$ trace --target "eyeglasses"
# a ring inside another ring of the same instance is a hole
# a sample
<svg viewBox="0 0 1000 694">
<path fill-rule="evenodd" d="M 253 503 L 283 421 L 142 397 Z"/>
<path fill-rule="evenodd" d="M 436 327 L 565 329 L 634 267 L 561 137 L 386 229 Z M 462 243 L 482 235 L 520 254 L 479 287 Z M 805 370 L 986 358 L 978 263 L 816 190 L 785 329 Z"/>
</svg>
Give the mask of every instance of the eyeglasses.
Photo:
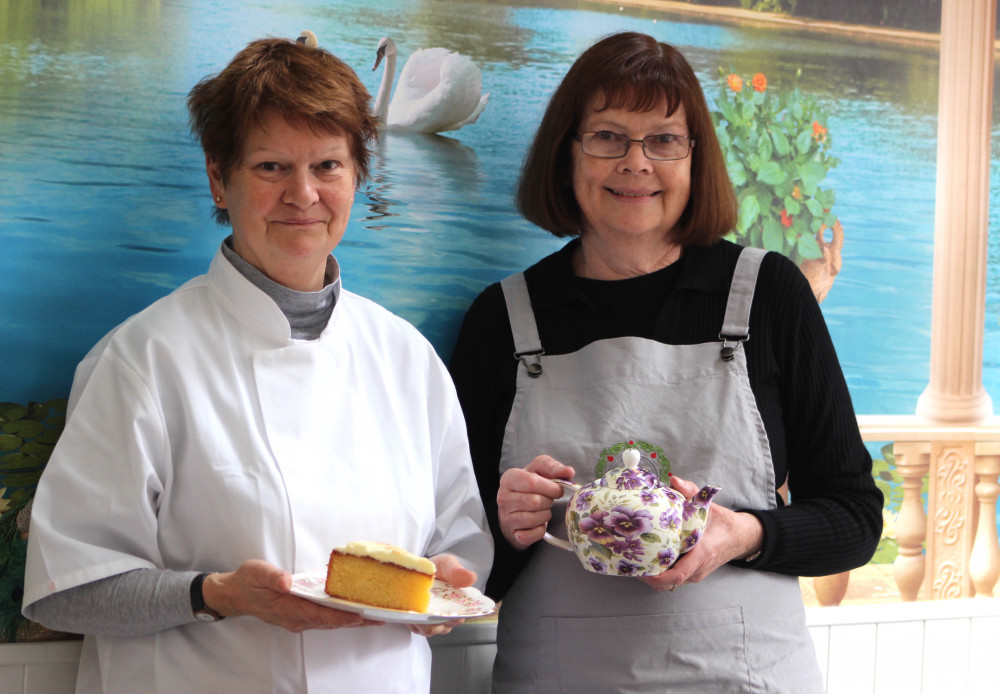
<svg viewBox="0 0 1000 694">
<path fill-rule="evenodd" d="M 574 137 L 581 143 L 582 152 L 591 156 L 602 158 L 621 158 L 627 155 L 631 143 L 640 142 L 645 155 L 648 159 L 665 161 L 685 159 L 696 142 L 687 136 L 667 133 L 651 135 L 641 139 L 632 139 L 623 134 L 609 131 L 597 131 L 595 132 L 584 132 Z"/>
</svg>

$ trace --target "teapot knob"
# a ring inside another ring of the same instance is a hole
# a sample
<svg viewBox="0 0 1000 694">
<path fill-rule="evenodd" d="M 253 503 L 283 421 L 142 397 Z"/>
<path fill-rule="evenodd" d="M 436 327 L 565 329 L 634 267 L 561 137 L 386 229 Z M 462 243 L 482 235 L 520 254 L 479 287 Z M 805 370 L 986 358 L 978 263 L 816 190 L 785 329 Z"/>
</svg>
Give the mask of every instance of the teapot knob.
<svg viewBox="0 0 1000 694">
<path fill-rule="evenodd" d="M 632 469 L 637 469 L 640 461 L 640 454 L 638 450 L 634 448 L 628 448 L 622 454 L 622 460 L 625 466 Z"/>
</svg>

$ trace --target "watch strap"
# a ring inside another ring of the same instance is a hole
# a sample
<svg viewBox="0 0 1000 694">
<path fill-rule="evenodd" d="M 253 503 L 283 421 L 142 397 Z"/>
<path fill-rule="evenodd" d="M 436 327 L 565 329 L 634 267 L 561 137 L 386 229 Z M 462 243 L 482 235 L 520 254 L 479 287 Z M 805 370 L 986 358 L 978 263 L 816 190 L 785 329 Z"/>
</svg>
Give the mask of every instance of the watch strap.
<svg viewBox="0 0 1000 694">
<path fill-rule="evenodd" d="M 221 614 L 205 605 L 203 593 L 203 583 L 210 573 L 200 573 L 192 580 L 190 588 L 190 599 L 192 611 L 196 619 L 203 622 L 211 622 L 218 621 L 224 618 Z"/>
</svg>

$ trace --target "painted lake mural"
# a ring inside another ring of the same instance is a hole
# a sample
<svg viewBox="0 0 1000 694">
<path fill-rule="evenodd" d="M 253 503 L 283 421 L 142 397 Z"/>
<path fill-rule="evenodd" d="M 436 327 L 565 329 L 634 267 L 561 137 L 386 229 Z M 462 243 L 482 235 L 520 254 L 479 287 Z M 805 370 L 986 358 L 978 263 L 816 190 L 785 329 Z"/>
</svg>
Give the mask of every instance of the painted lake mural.
<svg viewBox="0 0 1000 694">
<path fill-rule="evenodd" d="M 464 310 L 483 286 L 530 264 L 564 243 L 520 220 L 511 202 L 521 160 L 550 94 L 576 56 L 596 38 L 617 30 L 640 30 L 681 48 L 698 73 L 712 106 L 730 89 L 723 75 L 764 76 L 772 93 L 798 89 L 826 119 L 822 133 L 837 164 L 829 168 L 820 186 L 836 195 L 831 211 L 843 228 L 842 269 L 822 303 L 859 414 L 911 414 L 928 378 L 936 145 L 938 49 L 751 25 L 713 23 L 687 15 L 582 2 L 495 2 L 471 0 L 266 1 L 165 0 L 128 3 L 93 0 L 5 1 L 0 13 L 0 401 L 24 402 L 66 397 L 76 364 L 96 341 L 115 325 L 205 269 L 227 229 L 214 225 L 202 153 L 188 131 L 184 96 L 201 77 L 219 70 L 249 40 L 271 35 L 291 38 L 310 28 L 324 46 L 352 65 L 374 96 L 383 72 L 373 69 L 378 40 L 393 37 L 403 62 L 416 49 L 440 45 L 463 53 L 479 64 L 489 103 L 477 123 L 444 135 L 385 134 L 375 149 L 373 181 L 358 191 L 348 231 L 338 251 L 346 287 L 379 302 L 419 327 L 447 361 Z M 984 382 L 994 402 L 1000 401 L 1000 249 L 995 230 L 1000 206 L 993 192 Z"/>
</svg>

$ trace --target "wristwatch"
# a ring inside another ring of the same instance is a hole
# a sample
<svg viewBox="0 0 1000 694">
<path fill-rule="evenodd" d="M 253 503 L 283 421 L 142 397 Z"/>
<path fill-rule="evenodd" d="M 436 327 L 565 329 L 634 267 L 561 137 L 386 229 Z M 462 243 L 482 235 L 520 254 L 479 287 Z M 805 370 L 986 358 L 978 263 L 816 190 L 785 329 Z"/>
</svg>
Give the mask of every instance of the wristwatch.
<svg viewBox="0 0 1000 694">
<path fill-rule="evenodd" d="M 190 598 L 192 610 L 196 619 L 202 622 L 215 622 L 225 618 L 217 612 L 206 606 L 204 600 L 202 589 L 205 578 L 210 574 L 206 573 L 199 573 L 193 580 L 190 587 Z"/>
</svg>

